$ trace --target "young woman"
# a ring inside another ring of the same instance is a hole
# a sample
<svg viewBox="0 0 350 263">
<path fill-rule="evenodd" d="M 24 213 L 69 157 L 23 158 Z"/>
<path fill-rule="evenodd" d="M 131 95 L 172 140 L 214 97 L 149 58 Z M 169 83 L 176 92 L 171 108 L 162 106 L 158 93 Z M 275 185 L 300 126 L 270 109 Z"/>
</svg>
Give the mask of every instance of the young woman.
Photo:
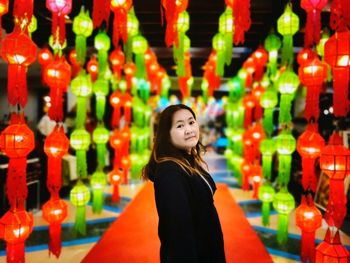
<svg viewBox="0 0 350 263">
<path fill-rule="evenodd" d="M 183 104 L 169 106 L 161 113 L 155 137 L 152 153 L 149 161 L 143 170 L 143 179 L 150 179 L 154 184 L 156 204 L 159 218 L 158 234 L 161 242 L 160 255 L 161 263 L 221 263 L 225 261 L 223 238 L 220 222 L 212 199 L 216 189 L 215 183 L 207 171 L 207 166 L 201 156 L 204 148 L 199 139 L 199 126 L 196 121 L 196 117 L 192 109 Z"/>
</svg>

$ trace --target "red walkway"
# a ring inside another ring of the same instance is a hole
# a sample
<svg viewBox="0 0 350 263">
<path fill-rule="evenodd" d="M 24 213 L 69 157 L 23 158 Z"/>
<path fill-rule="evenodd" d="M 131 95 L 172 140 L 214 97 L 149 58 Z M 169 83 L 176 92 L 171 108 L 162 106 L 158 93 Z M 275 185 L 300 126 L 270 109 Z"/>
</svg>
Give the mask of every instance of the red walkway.
<svg viewBox="0 0 350 263">
<path fill-rule="evenodd" d="M 157 227 L 158 219 L 154 199 L 153 184 L 147 183 L 119 217 L 105 233 L 83 260 L 84 263 L 108 262 L 129 263 L 154 263 L 159 262 L 159 249 L 160 245 L 157 234 Z M 246 219 L 243 212 L 232 197 L 226 185 L 218 184 L 218 188 L 215 197 L 215 204 L 219 215 L 223 230 L 227 263 L 260 262 L 258 263 L 273 262 L 261 241 Z"/>
</svg>

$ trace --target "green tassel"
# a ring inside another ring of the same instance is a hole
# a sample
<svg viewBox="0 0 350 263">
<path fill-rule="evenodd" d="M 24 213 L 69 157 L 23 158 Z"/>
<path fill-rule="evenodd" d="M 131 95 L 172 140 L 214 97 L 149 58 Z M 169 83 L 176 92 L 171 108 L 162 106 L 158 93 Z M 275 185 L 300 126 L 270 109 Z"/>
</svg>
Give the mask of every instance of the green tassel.
<svg viewBox="0 0 350 263">
<path fill-rule="evenodd" d="M 106 98 L 105 96 L 97 95 L 96 98 L 96 114 L 97 120 L 102 121 L 105 112 Z"/>
<path fill-rule="evenodd" d="M 104 50 L 99 50 L 98 53 L 98 60 L 99 70 L 99 74 L 100 76 L 104 76 L 107 69 L 108 57 L 108 52 Z"/>
<path fill-rule="evenodd" d="M 262 202 L 262 223 L 264 226 L 268 226 L 269 225 L 270 211 L 270 202 Z"/>
<path fill-rule="evenodd" d="M 77 97 L 77 107 L 76 124 L 76 128 L 80 128 L 84 127 L 86 119 L 86 109 L 87 99 L 83 97 Z"/>
<path fill-rule="evenodd" d="M 229 33 L 225 33 L 224 39 L 225 43 L 225 63 L 226 65 L 230 65 L 232 60 L 233 44 L 232 39 L 233 41 L 233 32 L 227 32 Z"/>
<path fill-rule="evenodd" d="M 287 186 L 290 180 L 291 163 L 292 159 L 292 158 L 290 154 L 278 154 L 278 179 L 281 186 Z"/>
<path fill-rule="evenodd" d="M 100 214 L 102 211 L 103 206 L 104 202 L 103 190 L 101 189 L 94 189 L 93 192 L 93 200 L 92 207 L 93 213 L 98 214 Z"/>
<path fill-rule="evenodd" d="M 290 123 L 292 119 L 291 114 L 291 106 L 292 100 L 294 95 L 290 94 L 283 94 L 281 95 L 280 110 L 279 119 L 279 123 L 282 124 Z"/>
<path fill-rule="evenodd" d="M 265 131 L 269 137 L 272 135 L 274 129 L 273 126 L 273 109 L 271 108 L 265 108 L 264 111 L 263 126 Z"/>
<path fill-rule="evenodd" d="M 284 214 L 279 214 L 278 217 L 278 222 L 277 237 L 277 241 L 279 245 L 283 245 L 287 243 L 288 237 L 288 215 Z"/>
<path fill-rule="evenodd" d="M 77 57 L 77 61 L 81 63 L 81 65 L 83 65 L 85 64 L 86 52 L 86 37 L 85 37 L 81 35 L 77 35 L 75 41 L 75 46 Z"/>
<path fill-rule="evenodd" d="M 266 180 L 270 180 L 271 178 L 271 174 L 272 160 L 272 156 L 270 155 L 262 154 L 262 162 L 263 176 Z"/>
<path fill-rule="evenodd" d="M 146 71 L 144 59 L 144 55 L 143 53 L 141 54 L 135 54 L 136 70 L 136 77 L 140 79 L 146 79 Z"/>
<path fill-rule="evenodd" d="M 282 55 L 281 64 L 284 65 L 291 65 L 293 62 L 293 35 L 287 35 L 283 37 Z"/>
<path fill-rule="evenodd" d="M 107 147 L 106 149 L 106 144 L 96 144 L 97 152 L 97 158 L 98 166 L 99 168 L 103 168 L 105 165 L 105 159 L 106 153 Z"/>
<path fill-rule="evenodd" d="M 75 231 L 80 234 L 85 236 L 86 234 L 86 225 L 85 210 L 85 206 L 77 206 L 76 211 L 76 215 L 74 227 Z"/>
<path fill-rule="evenodd" d="M 217 56 L 216 73 L 217 75 L 222 77 L 224 74 L 225 57 L 225 53 L 224 51 L 220 52 L 222 51 L 217 51 Z"/>
<path fill-rule="evenodd" d="M 269 63 L 269 67 L 270 79 L 273 80 L 274 80 L 277 73 L 277 57 L 275 58 L 271 58 L 270 56 Z"/>
<path fill-rule="evenodd" d="M 77 150 L 76 153 L 77 161 L 76 165 L 77 169 L 77 173 L 80 178 L 86 178 L 87 176 L 87 166 L 86 155 L 86 151 L 82 150 Z"/>
<path fill-rule="evenodd" d="M 124 51 L 123 49 L 125 56 L 125 62 L 127 63 L 132 62 L 132 37 L 128 37 L 128 39 L 126 43 L 124 45 Z"/>
</svg>

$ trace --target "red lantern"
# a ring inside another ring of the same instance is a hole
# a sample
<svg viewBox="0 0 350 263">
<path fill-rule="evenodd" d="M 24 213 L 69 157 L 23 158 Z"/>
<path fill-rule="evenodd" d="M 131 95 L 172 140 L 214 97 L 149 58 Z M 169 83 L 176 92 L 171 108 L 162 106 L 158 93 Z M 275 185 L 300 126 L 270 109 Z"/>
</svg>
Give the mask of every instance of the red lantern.
<svg viewBox="0 0 350 263">
<path fill-rule="evenodd" d="M 327 77 L 327 68 L 326 64 L 322 62 L 316 57 L 315 58 L 304 63 L 299 67 L 299 76 L 301 83 L 305 85 L 307 88 L 306 103 L 305 108 L 304 115 L 309 121 L 312 117 L 317 122 L 319 115 L 319 97 L 321 90 L 323 84 Z"/>
<path fill-rule="evenodd" d="M 54 43 L 58 43 L 62 46 L 64 45 L 66 32 L 65 27 L 65 16 L 69 14 L 71 12 L 72 6 L 72 0 L 46 0 L 46 5 L 47 9 L 53 13 L 52 16 L 52 31 L 53 41 Z"/>
<path fill-rule="evenodd" d="M 349 68 L 350 64 L 350 31 L 343 32 L 337 32 L 327 40 L 325 44 L 324 53 L 324 58 L 327 63 L 332 67 L 333 81 L 333 114 L 337 117 L 344 117 L 348 114 L 349 110 L 349 102 L 348 98 L 349 88 L 349 80 L 350 72 Z"/>
<path fill-rule="evenodd" d="M 250 133 L 251 139 L 253 143 L 253 148 L 254 148 L 253 152 L 254 156 L 254 160 L 259 161 L 260 161 L 260 142 L 266 137 L 265 134 L 264 129 L 260 123 L 255 123 L 250 129 Z"/>
<path fill-rule="evenodd" d="M 254 80 L 259 81 L 262 79 L 267 61 L 268 61 L 268 54 L 264 48 L 260 46 L 257 50 L 256 49 L 252 55 L 253 60 L 254 59 L 256 67 L 255 68 Z"/>
<path fill-rule="evenodd" d="M 53 61 L 53 55 L 49 48 L 45 47 L 41 49 L 40 50 L 38 54 L 38 61 L 41 66 L 41 71 L 42 77 L 41 77 L 43 85 L 44 83 L 45 85 L 44 78 L 44 73 L 45 67 Z"/>
<path fill-rule="evenodd" d="M 111 9 L 114 13 L 113 28 L 113 41 L 112 41 L 115 47 L 117 47 L 119 42 L 120 37 L 125 45 L 126 41 L 127 43 L 127 14 L 132 5 L 132 0 L 111 0 L 110 5 Z"/>
<path fill-rule="evenodd" d="M 136 65 L 134 63 L 130 62 L 129 62 L 124 65 L 124 70 L 125 76 L 127 83 L 127 90 L 131 90 L 131 89 L 133 85 L 133 77 L 135 76 L 136 70 Z"/>
<path fill-rule="evenodd" d="M 116 168 L 121 168 L 122 151 L 123 147 L 123 138 L 121 132 L 117 129 L 115 129 L 110 137 L 109 143 L 114 150 L 114 156 L 113 167 Z"/>
<path fill-rule="evenodd" d="M 120 80 L 121 76 L 121 71 L 125 62 L 125 56 L 123 52 L 119 46 L 118 48 L 112 51 L 109 56 L 109 60 L 111 63 L 112 68 L 114 76 L 117 79 L 115 80 Z"/>
<path fill-rule="evenodd" d="M 12 210 L 6 212 L 0 220 L 0 229 L 3 229 L 3 238 L 7 244 L 6 250 L 7 262 L 10 263 L 25 262 L 25 254 L 24 252 L 25 242 L 31 233 L 33 228 L 33 216 L 24 210 Z"/>
<path fill-rule="evenodd" d="M 110 13 L 110 5 L 111 1 L 109 0 L 95 0 L 93 1 L 92 16 L 94 28 L 99 28 L 101 25 L 104 20 L 108 28 Z"/>
<path fill-rule="evenodd" d="M 121 91 L 115 90 L 111 95 L 109 99 L 110 103 L 113 108 L 112 119 L 111 123 L 112 127 L 116 128 L 119 127 L 120 120 L 121 114 L 121 108 L 123 104 L 122 99 L 122 94 L 119 92 Z"/>
<path fill-rule="evenodd" d="M 13 105 L 19 104 L 23 107 L 27 104 L 27 83 L 26 78 L 27 66 L 34 62 L 36 58 L 36 51 L 37 47 L 33 41 L 16 26 L 14 31 L 6 36 L 2 41 L 1 48 L 1 55 L 4 60 L 8 63 L 8 99 L 10 104 Z"/>
<path fill-rule="evenodd" d="M 297 61 L 300 66 L 304 64 L 304 63 L 317 57 L 317 56 L 316 52 L 309 48 L 303 48 L 299 53 L 298 51 L 297 57 Z"/>
<path fill-rule="evenodd" d="M 2 131 L 0 138 L 0 147 L 5 154 L 9 157 L 9 162 L 6 186 L 8 199 L 12 210 L 18 209 L 24 209 L 25 201 L 28 192 L 26 180 L 26 166 L 27 164 L 26 157 L 34 148 L 34 134 L 24 122 L 24 115 L 19 116 L 15 113 L 16 117 L 12 117 L 11 124 Z"/>
<path fill-rule="evenodd" d="M 71 77 L 72 79 L 76 77 L 79 73 L 81 69 L 80 61 L 79 63 L 77 60 L 77 54 L 75 49 L 73 49 L 69 52 L 69 56 L 68 58 L 72 68 L 71 69 Z"/>
<path fill-rule="evenodd" d="M 320 156 L 322 148 L 324 147 L 325 143 L 324 139 L 319 135 L 317 124 L 311 122 L 306 129 L 299 137 L 297 141 L 297 152 L 301 155 L 302 159 L 302 185 L 304 190 L 306 191 L 310 188 L 314 193 L 316 192 L 317 180 L 315 169 L 315 160 Z"/>
<path fill-rule="evenodd" d="M 123 172 L 122 183 L 124 184 L 128 184 L 128 178 L 129 170 L 131 166 L 131 161 L 130 156 L 122 156 L 121 165 L 122 170 Z"/>
<path fill-rule="evenodd" d="M 242 174 L 242 190 L 247 191 L 249 190 L 249 177 L 251 173 L 252 166 L 251 162 L 247 161 L 248 160 L 243 159 L 243 161 L 240 166 L 240 170 Z"/>
<path fill-rule="evenodd" d="M 251 166 L 250 173 L 249 177 L 251 178 L 253 186 L 253 193 L 252 198 L 257 199 L 258 197 L 259 188 L 262 182 L 262 167 L 259 165 L 255 164 Z"/>
<path fill-rule="evenodd" d="M 124 126 L 124 127 L 121 131 L 121 135 L 123 139 L 122 154 L 124 156 L 128 156 L 129 154 L 129 146 L 131 138 L 131 132 L 129 126 Z"/>
<path fill-rule="evenodd" d="M 296 210 L 296 225 L 300 228 L 302 232 L 301 245 L 301 256 L 302 262 L 315 262 L 315 232 L 322 224 L 322 215 L 321 213 L 314 204 L 311 195 L 308 195 L 306 200 L 305 196 L 302 196 L 302 200 L 300 206 Z"/>
<path fill-rule="evenodd" d="M 260 99 L 263 94 L 264 94 L 265 90 L 265 88 L 260 84 L 252 89 L 252 94 L 255 98 L 256 102 L 255 101 L 254 119 L 257 120 L 262 119 L 263 115 L 263 109 L 261 105 L 260 104 Z"/>
<path fill-rule="evenodd" d="M 94 82 L 96 81 L 98 74 L 99 67 L 98 66 L 98 62 L 95 56 L 92 56 L 88 62 L 87 65 L 87 70 L 91 77 L 91 81 Z"/>
<path fill-rule="evenodd" d="M 49 109 L 48 114 L 51 119 L 60 122 L 63 120 L 63 93 L 66 92 L 71 78 L 71 69 L 64 56 L 60 56 L 56 55 L 54 59 L 50 64 L 45 67 L 44 74 L 44 78 L 45 82 L 50 88 L 51 107 Z"/>
<path fill-rule="evenodd" d="M 132 101 L 132 97 L 129 92 L 126 92 L 123 96 L 123 101 L 124 119 L 126 125 L 127 125 L 131 123 L 131 115 Z"/>
<path fill-rule="evenodd" d="M 15 17 L 16 21 L 14 22 L 21 26 L 26 34 L 28 33 L 28 27 L 32 19 L 33 13 L 33 0 L 16 0 L 12 2 L 14 2 L 13 11 L 13 17 Z"/>
<path fill-rule="evenodd" d="M 112 202 L 119 202 L 120 200 L 119 189 L 119 185 L 121 181 L 123 175 L 122 171 L 117 168 L 114 168 L 108 175 L 110 184 L 113 186 L 112 197 Z"/>
<path fill-rule="evenodd" d="M 247 128 L 253 121 L 253 109 L 254 109 L 256 105 L 256 101 L 254 96 L 251 94 L 246 94 L 243 99 L 242 102 L 244 109 L 245 107 L 244 122 L 244 127 Z"/>
<path fill-rule="evenodd" d="M 233 1 L 233 14 L 234 20 L 233 18 L 234 26 L 234 44 L 237 45 L 241 42 L 243 44 L 245 40 L 244 33 L 249 30 L 251 24 L 250 11 L 250 0 L 242 0 L 238 1 Z"/>
<path fill-rule="evenodd" d="M 42 208 L 42 213 L 43 217 L 49 224 L 49 234 L 50 238 L 49 245 L 49 253 L 52 253 L 58 258 L 61 252 L 61 224 L 67 216 L 67 204 L 61 199 L 52 199 L 52 198 L 44 204 Z"/>
</svg>

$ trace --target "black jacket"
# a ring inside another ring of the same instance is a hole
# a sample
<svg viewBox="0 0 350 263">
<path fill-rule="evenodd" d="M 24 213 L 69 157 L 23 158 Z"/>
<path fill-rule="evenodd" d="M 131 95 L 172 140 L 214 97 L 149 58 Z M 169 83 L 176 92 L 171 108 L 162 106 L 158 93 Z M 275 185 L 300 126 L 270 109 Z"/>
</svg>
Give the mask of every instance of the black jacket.
<svg viewBox="0 0 350 263">
<path fill-rule="evenodd" d="M 157 165 L 155 172 L 151 179 L 154 183 L 156 205 L 159 217 L 158 234 L 161 242 L 160 257 L 162 263 L 220 263 L 225 262 L 223 239 L 222 231 L 217 212 L 214 206 L 212 193 L 207 183 L 209 183 L 214 194 L 216 188 L 215 183 L 208 173 L 205 176 L 206 181 L 199 175 L 189 175 L 177 164 L 171 161 L 167 161 Z"/>
</svg>

